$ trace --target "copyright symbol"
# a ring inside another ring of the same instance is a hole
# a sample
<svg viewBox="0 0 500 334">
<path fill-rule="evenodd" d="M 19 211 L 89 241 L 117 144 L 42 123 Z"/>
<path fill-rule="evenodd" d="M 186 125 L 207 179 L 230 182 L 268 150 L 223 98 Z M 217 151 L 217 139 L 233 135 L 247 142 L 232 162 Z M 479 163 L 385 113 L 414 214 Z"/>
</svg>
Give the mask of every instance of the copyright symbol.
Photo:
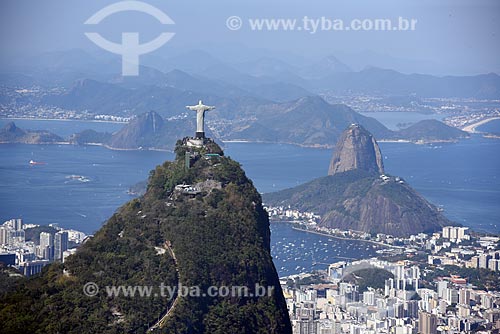
<svg viewBox="0 0 500 334">
<path fill-rule="evenodd" d="M 227 29 L 235 31 L 241 29 L 243 23 L 241 18 L 238 16 L 231 16 L 227 18 L 226 23 Z"/>
<path fill-rule="evenodd" d="M 83 290 L 84 294 L 88 297 L 93 297 L 97 295 L 99 291 L 99 288 L 96 283 L 92 282 L 89 282 L 84 285 Z"/>
</svg>

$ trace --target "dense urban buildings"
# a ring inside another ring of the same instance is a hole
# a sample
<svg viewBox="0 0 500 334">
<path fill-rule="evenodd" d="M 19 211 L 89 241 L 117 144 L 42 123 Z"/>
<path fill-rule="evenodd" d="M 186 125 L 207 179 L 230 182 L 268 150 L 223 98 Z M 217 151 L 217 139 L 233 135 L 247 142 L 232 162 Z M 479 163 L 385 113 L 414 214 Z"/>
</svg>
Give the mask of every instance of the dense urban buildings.
<svg viewBox="0 0 500 334">
<path fill-rule="evenodd" d="M 0 226 L 0 262 L 15 267 L 26 276 L 30 276 L 39 273 L 44 266 L 54 261 L 63 261 L 65 256 L 73 252 L 79 244 L 83 242 L 86 236 L 83 232 L 72 230 L 65 230 L 55 225 L 49 225 L 48 228 L 51 232 L 37 232 L 41 227 L 37 225 L 29 224 L 23 224 L 22 219 L 10 219 Z M 27 230 L 32 237 L 27 241 Z M 35 243 L 35 239 L 40 240 Z"/>
</svg>

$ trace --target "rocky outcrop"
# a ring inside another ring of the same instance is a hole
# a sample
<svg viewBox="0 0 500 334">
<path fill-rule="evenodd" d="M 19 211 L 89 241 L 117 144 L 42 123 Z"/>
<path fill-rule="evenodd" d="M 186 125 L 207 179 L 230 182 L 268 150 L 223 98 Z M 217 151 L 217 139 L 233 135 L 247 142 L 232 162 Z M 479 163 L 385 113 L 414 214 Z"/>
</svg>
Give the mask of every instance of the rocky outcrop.
<svg viewBox="0 0 500 334">
<path fill-rule="evenodd" d="M 162 118 L 158 113 L 151 111 L 141 114 L 132 120 L 119 131 L 113 134 L 109 140 L 103 143 L 107 146 L 114 149 L 126 149 L 130 150 L 141 149 L 159 149 L 174 150 L 179 133 L 191 133 L 196 127 L 195 116 L 185 118 L 167 119 Z M 207 128 L 206 135 L 213 137 L 213 133 Z"/>
<path fill-rule="evenodd" d="M 265 204 L 279 206 L 288 206 L 303 211 L 313 212 L 321 216 L 320 225 L 325 227 L 359 231 L 370 233 L 382 233 L 400 237 L 416 234 L 423 232 L 428 233 L 436 231 L 447 225 L 453 225 L 437 208 L 420 195 L 401 179 L 396 177 L 389 177 L 385 180 L 359 170 L 353 170 L 346 172 L 320 178 L 294 188 L 264 195 Z"/>
<path fill-rule="evenodd" d="M 335 147 L 333 156 L 329 168 L 328 175 L 332 175 L 352 170 L 360 169 L 369 173 L 378 174 L 384 174 L 383 162 L 380 149 L 374 137 L 368 131 L 358 124 L 354 124 L 344 131 Z"/>
<path fill-rule="evenodd" d="M 124 149 L 137 149 L 141 147 L 148 147 L 157 145 L 158 138 L 162 135 L 164 123 L 163 119 L 160 115 L 153 111 L 151 111 L 146 113 L 142 114 L 135 118 L 128 124 L 115 134 L 113 135 L 108 143 L 109 147 Z"/>
<path fill-rule="evenodd" d="M 380 150 L 374 138 L 369 132 L 359 125 L 351 125 L 342 135 L 336 146 L 329 170 L 329 176 L 319 178 L 297 187 L 274 193 L 264 195 L 264 199 L 267 204 L 277 206 L 288 206 L 301 211 L 313 212 L 321 216 L 320 226 L 373 233 L 382 233 L 400 237 L 407 236 L 424 232 L 428 233 L 436 231 L 447 225 L 454 225 L 436 209 L 437 208 L 411 188 L 403 178 L 379 174 L 385 174 Z"/>
<path fill-rule="evenodd" d="M 9 122 L 4 128 L 0 130 L 0 143 L 10 143 L 33 144 L 50 144 L 63 142 L 62 138 L 52 133 L 47 131 L 31 130 L 24 130 L 16 126 L 14 122 Z"/>
<path fill-rule="evenodd" d="M 397 236 L 407 236 L 421 232 L 428 233 L 437 231 L 443 226 L 452 224 L 438 212 L 436 208 L 417 193 L 407 184 L 396 182 L 393 178 L 388 181 L 373 178 L 363 181 L 359 184 L 355 183 L 350 184 L 346 190 L 345 196 L 341 202 L 337 202 L 337 208 L 327 212 L 322 217 L 321 226 L 362 231 L 372 233 L 382 233 Z M 366 190 L 351 196 L 348 194 L 365 182 L 369 184 Z"/>
<path fill-rule="evenodd" d="M 443 141 L 454 142 L 460 139 L 469 137 L 470 135 L 466 132 L 434 119 L 427 120 L 423 120 L 395 133 L 395 138 L 407 140 L 415 142 L 436 142 Z"/>
</svg>

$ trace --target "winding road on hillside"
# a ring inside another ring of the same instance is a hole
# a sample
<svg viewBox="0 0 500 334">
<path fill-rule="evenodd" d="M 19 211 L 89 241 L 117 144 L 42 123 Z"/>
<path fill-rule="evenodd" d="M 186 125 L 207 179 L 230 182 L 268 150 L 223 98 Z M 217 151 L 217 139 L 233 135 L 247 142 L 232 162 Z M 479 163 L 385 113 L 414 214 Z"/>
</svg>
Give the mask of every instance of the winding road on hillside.
<svg viewBox="0 0 500 334">
<path fill-rule="evenodd" d="M 162 328 L 166 321 L 177 304 L 179 302 L 180 296 L 178 292 L 178 289 L 176 289 L 175 292 L 176 295 L 174 301 L 170 307 L 162 317 L 152 326 L 147 330 L 150 332 L 157 330 L 155 329 Z M 178 264 L 176 256 L 171 245 L 171 242 L 167 240 L 164 245 L 165 249 L 169 252 L 174 261 L 175 267 L 177 273 L 177 277 L 178 281 L 180 280 Z"/>
</svg>

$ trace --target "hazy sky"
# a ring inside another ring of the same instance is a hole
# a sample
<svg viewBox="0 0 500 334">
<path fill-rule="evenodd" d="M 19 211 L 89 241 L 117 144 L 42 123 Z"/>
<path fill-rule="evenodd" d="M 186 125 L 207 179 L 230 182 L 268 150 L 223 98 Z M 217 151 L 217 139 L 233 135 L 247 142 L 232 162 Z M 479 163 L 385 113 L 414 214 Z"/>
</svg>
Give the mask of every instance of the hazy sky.
<svg viewBox="0 0 500 334">
<path fill-rule="evenodd" d="M 334 53 L 352 66 L 369 65 L 371 56 L 383 55 L 413 61 L 421 72 L 425 67 L 430 71 L 460 74 L 486 72 L 500 72 L 500 1 L 496 0 L 393 0 L 254 0 L 246 2 L 233 0 L 213 1 L 176 0 L 144 1 L 164 11 L 175 21 L 175 25 L 163 26 L 151 16 L 136 12 L 121 12 L 108 17 L 96 26 L 86 26 L 82 23 L 101 8 L 118 1 L 76 0 L 1 0 L 0 5 L 0 40 L 3 57 L 76 48 L 96 50 L 96 46 L 84 36 L 84 32 L 93 31 L 112 41 L 120 41 L 122 31 L 138 31 L 142 42 L 147 42 L 163 31 L 176 32 L 175 37 L 154 53 L 165 58 L 187 48 L 207 47 L 211 52 L 217 45 L 222 55 L 226 44 L 240 45 L 250 48 L 274 50 L 313 59 Z M 348 22 L 353 19 L 380 18 L 397 20 L 399 16 L 417 20 L 416 31 L 318 31 L 314 34 L 308 31 L 251 31 L 247 19 L 262 18 L 287 18 L 302 21 L 304 16 L 315 19 L 341 19 Z M 234 31 L 227 28 L 226 21 L 229 16 L 240 16 L 243 24 L 240 30 Z"/>
</svg>

